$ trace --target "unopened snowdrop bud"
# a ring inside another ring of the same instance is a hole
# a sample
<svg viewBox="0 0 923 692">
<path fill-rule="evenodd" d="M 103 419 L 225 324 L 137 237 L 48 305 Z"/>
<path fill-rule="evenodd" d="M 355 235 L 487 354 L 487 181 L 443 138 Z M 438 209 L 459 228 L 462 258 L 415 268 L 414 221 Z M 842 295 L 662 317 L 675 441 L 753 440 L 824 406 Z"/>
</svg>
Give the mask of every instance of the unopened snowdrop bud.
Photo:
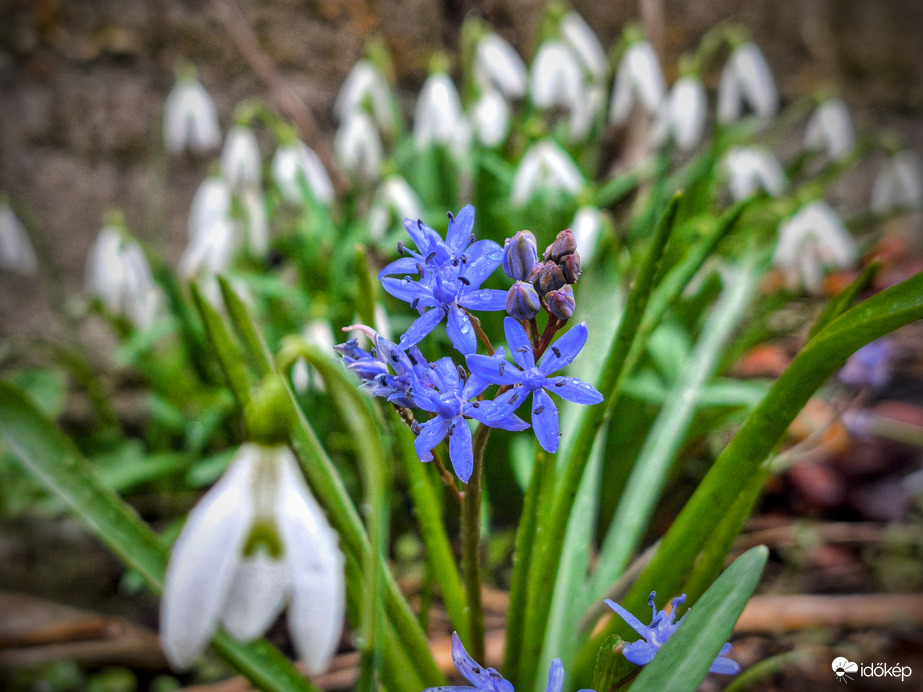
<svg viewBox="0 0 923 692">
<path fill-rule="evenodd" d="M 471 110 L 470 118 L 474 136 L 485 146 L 492 148 L 499 146 L 505 142 L 509 133 L 510 123 L 510 111 L 509 106 L 503 96 L 495 90 L 488 90 L 476 101 Z"/>
<path fill-rule="evenodd" d="M 295 205 L 301 205 L 304 201 L 303 185 L 320 204 L 328 205 L 333 202 L 335 195 L 334 187 L 320 157 L 300 140 L 293 143 L 280 146 L 275 153 L 272 163 L 272 176 L 286 202 Z"/>
<path fill-rule="evenodd" d="M 835 98 L 824 101 L 816 110 L 809 121 L 805 132 L 804 145 L 807 149 L 822 152 L 832 161 L 840 161 L 850 154 L 855 146 L 855 135 L 848 107 L 841 99 Z"/>
<path fill-rule="evenodd" d="M 338 160 L 346 171 L 362 179 L 371 180 L 379 177 L 383 155 L 382 145 L 379 133 L 369 115 L 361 111 L 354 111 L 346 117 L 336 134 L 334 142 L 334 150 Z"/>
<path fill-rule="evenodd" d="M 259 148 L 255 134 L 251 128 L 242 126 L 234 126 L 227 134 L 221 156 L 221 174 L 233 190 L 237 192 L 259 187 L 261 178 L 261 160 Z"/>
<path fill-rule="evenodd" d="M 775 115 L 778 109 L 779 97 L 770 68 L 759 48 L 750 41 L 736 46 L 722 72 L 718 94 L 717 115 L 719 122 L 726 124 L 740 119 L 745 105 L 749 106 L 758 117 L 767 120 Z"/>
<path fill-rule="evenodd" d="M 151 269 L 140 245 L 120 229 L 110 225 L 101 230 L 89 253 L 86 270 L 86 290 L 92 296 L 99 299 L 110 313 L 126 318 L 138 329 L 146 329 L 154 324 L 160 308 L 160 294 L 153 280 Z"/>
<path fill-rule="evenodd" d="M 680 150 L 688 152 L 693 150 L 701 143 L 707 119 L 707 95 L 704 85 L 698 76 L 687 76 L 679 79 L 674 85 L 666 102 L 659 113 L 652 132 L 652 138 L 656 145 L 662 145 L 671 134 Z"/>
<path fill-rule="evenodd" d="M 552 261 L 547 261 L 536 264 L 529 277 L 529 281 L 533 284 L 539 296 L 543 296 L 550 291 L 558 289 L 564 286 L 567 282 L 559 266 Z"/>
<path fill-rule="evenodd" d="M 550 292 L 545 295 L 546 303 L 550 314 L 560 320 L 566 321 L 572 317 L 575 309 L 575 299 L 572 286 L 568 284 L 559 289 Z"/>
<path fill-rule="evenodd" d="M 761 189 L 767 191 L 770 195 L 777 196 L 783 193 L 787 183 L 783 169 L 773 154 L 762 147 L 754 146 L 750 147 L 736 147 L 729 150 L 723 159 L 722 166 L 728 176 L 730 190 L 735 201 L 743 200 Z"/>
<path fill-rule="evenodd" d="M 522 97 L 526 91 L 527 73 L 525 65 L 515 49 L 506 41 L 495 33 L 487 33 L 478 41 L 474 57 L 473 72 L 475 82 L 483 92 L 498 91 L 507 98 L 513 99 Z"/>
<path fill-rule="evenodd" d="M 923 205 L 923 167 L 918 156 L 909 149 L 896 154 L 889 158 L 882 167 L 875 181 L 870 204 L 872 211 L 877 214 L 884 214 L 899 210 L 919 210 Z"/>
<path fill-rule="evenodd" d="M 551 260 L 559 263 L 568 255 L 573 254 L 576 250 L 576 239 L 570 229 L 566 229 L 559 232 L 553 242 L 545 248 L 543 257 L 546 261 Z"/>
<path fill-rule="evenodd" d="M 37 260 L 26 230 L 15 214 L 7 201 L 3 200 L 0 203 L 0 269 L 14 272 L 24 275 L 34 274 L 37 270 Z"/>
<path fill-rule="evenodd" d="M 200 184 L 193 198 L 188 220 L 188 235 L 191 240 L 211 228 L 216 222 L 228 219 L 230 215 L 231 205 L 231 191 L 226 179 L 218 177 L 208 177 Z"/>
<path fill-rule="evenodd" d="M 417 101 L 415 113 L 413 135 L 418 150 L 425 150 L 436 144 L 444 145 L 457 155 L 462 153 L 470 140 L 470 130 L 462 109 L 457 89 L 449 76 L 441 71 L 430 75 L 424 84 Z"/>
<path fill-rule="evenodd" d="M 815 201 L 801 208 L 795 215 L 780 226 L 778 243 L 772 262 L 783 271 L 788 287 L 793 290 L 800 285 L 815 293 L 820 287 L 825 269 L 850 267 L 856 261 L 858 254 L 855 244 L 836 212 L 824 201 Z"/>
<path fill-rule="evenodd" d="M 418 195 L 410 186 L 404 178 L 398 175 L 390 175 L 382 182 L 376 193 L 368 214 L 369 237 L 373 241 L 378 242 L 384 239 L 391 223 L 395 220 L 399 221 L 406 218 L 416 219 L 423 217 L 423 207 Z"/>
<path fill-rule="evenodd" d="M 530 320 L 536 317 L 541 310 L 541 305 L 539 297 L 535 289 L 531 284 L 524 281 L 518 281 L 509 289 L 506 300 L 506 310 L 507 314 L 518 320 Z"/>
<path fill-rule="evenodd" d="M 324 672 L 335 650 L 342 631 L 345 605 L 344 558 L 338 546 L 338 538 L 306 484 L 291 450 L 283 446 L 267 446 L 249 443 L 239 449 L 225 473 L 192 510 L 174 546 L 166 572 L 161 607 L 161 642 L 172 667 L 188 669 L 203 651 L 220 622 L 237 639 L 250 640 L 262 635 L 287 604 L 289 629 L 296 652 L 311 676 Z"/>
<path fill-rule="evenodd" d="M 566 44 L 578 58 L 583 67 L 592 77 L 597 82 L 605 79 L 608 69 L 608 62 L 604 51 L 597 37 L 590 27 L 576 11 L 570 11 L 563 16 L 560 26 L 561 36 Z"/>
<path fill-rule="evenodd" d="M 603 226 L 603 213 L 597 208 L 590 205 L 579 208 L 570 226 L 579 248 L 584 262 L 589 262 L 595 252 Z"/>
<path fill-rule="evenodd" d="M 169 94 L 165 103 L 163 125 L 165 145 L 170 153 L 177 154 L 187 150 L 197 153 L 207 152 L 217 148 L 221 142 L 221 134 L 214 103 L 202 84 L 193 76 L 184 76 L 178 80 Z"/>
<path fill-rule="evenodd" d="M 649 42 L 642 40 L 629 45 L 619 65 L 615 80 L 610 108 L 610 123 L 614 125 L 622 125 L 628 122 L 635 105 L 639 105 L 650 115 L 655 115 L 660 109 L 665 97 L 665 88 L 659 60 L 655 51 Z"/>
<path fill-rule="evenodd" d="M 546 139 L 535 144 L 523 155 L 513 181 L 511 201 L 514 206 L 524 206 L 540 188 L 552 192 L 564 192 L 575 197 L 584 186 L 584 179 L 572 158 L 563 149 L 550 139 Z"/>
<path fill-rule="evenodd" d="M 523 230 L 516 233 L 513 237 L 506 240 L 503 249 L 503 269 L 508 276 L 518 281 L 526 281 L 538 261 L 536 240 L 533 234 L 527 230 Z"/>
<path fill-rule="evenodd" d="M 334 112 L 339 122 L 345 122 L 353 112 L 363 110 L 370 112 L 381 131 L 390 135 L 397 131 L 396 106 L 392 91 L 385 77 L 375 64 L 368 60 L 361 60 L 355 64 L 342 86 L 334 104 Z"/>
</svg>

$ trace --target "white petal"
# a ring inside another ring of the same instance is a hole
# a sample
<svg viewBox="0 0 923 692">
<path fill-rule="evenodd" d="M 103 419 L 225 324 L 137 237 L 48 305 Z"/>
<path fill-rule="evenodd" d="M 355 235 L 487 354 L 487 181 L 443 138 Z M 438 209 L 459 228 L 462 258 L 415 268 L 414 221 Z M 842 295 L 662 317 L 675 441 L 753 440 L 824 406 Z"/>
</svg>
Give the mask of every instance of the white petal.
<svg viewBox="0 0 923 692">
<path fill-rule="evenodd" d="M 506 140 L 509 130 L 509 122 L 510 118 L 509 107 L 501 94 L 492 90 L 484 93 L 480 99 L 474 104 L 471 120 L 476 136 L 481 143 L 488 147 L 496 147 L 500 145 Z"/>
<path fill-rule="evenodd" d="M 241 552 L 254 514 L 249 494 L 254 472 L 255 451 L 252 445 L 243 445 L 224 475 L 190 512 L 185 525 L 173 548 L 166 572 L 161 607 L 161 640 L 164 651 L 173 666 L 181 669 L 189 667 L 202 652 L 215 628 L 241 559 Z"/>
<path fill-rule="evenodd" d="M 221 622 L 234 637 L 246 641 L 251 640 L 263 634 L 278 616 L 289 597 L 291 588 L 291 571 L 290 566 L 284 554 L 277 559 L 269 557 L 264 550 L 260 549 L 254 555 L 243 559 L 238 567 L 227 595 L 225 605 L 221 614 Z"/>
<path fill-rule="evenodd" d="M 216 221 L 211 227 L 191 239 L 178 264 L 178 271 L 183 278 L 188 279 L 204 276 L 211 276 L 224 271 L 230 266 L 240 242 L 238 225 L 229 220 L 225 219 Z"/>
<path fill-rule="evenodd" d="M 718 89 L 717 114 L 718 121 L 723 124 L 729 124 L 739 119 L 741 114 L 742 99 L 740 86 L 732 64 L 729 60 L 722 71 Z"/>
<path fill-rule="evenodd" d="M 360 60 L 353 68 L 341 87 L 334 105 L 334 113 L 341 122 L 347 120 L 351 114 L 369 105 L 378 127 L 387 133 L 393 133 L 396 129 L 396 108 L 391 88 L 381 71 L 369 60 Z"/>
<path fill-rule="evenodd" d="M 1 202 L 0 207 L 0 268 L 16 272 L 25 275 L 34 274 L 37 269 L 37 260 L 26 230 L 17 217 L 7 202 Z"/>
<path fill-rule="evenodd" d="M 855 145 L 855 136 L 848 108 L 841 99 L 830 99 L 821 104 L 815 112 L 807 125 L 804 142 L 806 148 L 824 152 L 831 161 L 837 161 L 841 160 L 851 153 Z"/>
<path fill-rule="evenodd" d="M 699 78 L 691 77 L 684 77 L 677 81 L 671 92 L 669 106 L 674 136 L 677 146 L 684 151 L 690 151 L 698 146 L 702 139 L 707 117 L 707 97 L 704 86 Z"/>
<path fill-rule="evenodd" d="M 246 244 L 248 250 L 254 257 L 265 258 L 269 250 L 269 221 L 262 192 L 257 188 L 248 188 L 241 193 L 241 201 L 244 207 Z"/>
<path fill-rule="evenodd" d="M 638 41 L 630 46 L 624 60 L 629 61 L 633 87 L 636 91 L 641 103 L 649 114 L 655 114 L 660 107 L 665 97 L 665 86 L 657 54 L 650 43 L 646 41 Z"/>
<path fill-rule="evenodd" d="M 250 127 L 236 126 L 230 129 L 226 137 L 220 160 L 222 175 L 231 188 L 237 191 L 242 191 L 259 186 L 261 175 L 261 160 L 259 148 L 255 134 Z"/>
<path fill-rule="evenodd" d="M 221 135 L 214 103 L 204 87 L 195 78 L 183 78 L 176 83 L 167 98 L 164 110 L 164 137 L 167 150 L 172 153 L 179 153 L 186 149 L 197 152 L 204 152 L 219 147 L 221 140 Z"/>
<path fill-rule="evenodd" d="M 208 229 L 215 223 L 229 218 L 231 203 L 231 190 L 228 184 L 224 179 L 212 176 L 205 179 L 198 188 L 193 198 L 188 221 L 188 232 L 190 240 Z"/>
<path fill-rule="evenodd" d="M 417 101 L 414 120 L 414 139 L 418 149 L 424 150 L 435 144 L 441 144 L 457 150 L 460 138 L 464 138 L 462 131 L 466 126 L 457 89 L 449 76 L 443 73 L 432 73 L 424 84 Z"/>
<path fill-rule="evenodd" d="M 565 42 L 575 53 L 584 67 L 592 76 L 594 80 L 599 81 L 604 79 L 608 70 L 608 62 L 604 51 L 594 32 L 577 12 L 571 11 L 564 16 L 561 22 L 560 31 Z"/>
<path fill-rule="evenodd" d="M 522 157 L 513 182 L 511 201 L 514 206 L 523 206 L 539 188 L 551 191 L 563 191 L 575 196 L 579 193 L 584 184 L 582 175 L 571 157 L 552 140 L 542 140 L 531 147 Z"/>
<path fill-rule="evenodd" d="M 370 117 L 365 112 L 355 111 L 346 118 L 337 132 L 334 142 L 334 150 L 339 161 L 345 170 L 365 179 L 374 179 L 379 175 L 383 153 L 382 146 L 378 131 Z"/>
<path fill-rule="evenodd" d="M 497 34 L 488 32 L 478 43 L 476 52 L 474 69 L 478 84 L 483 92 L 497 88 L 508 98 L 518 98 L 524 95 L 527 81 L 527 71 L 522 59 L 511 45 Z"/>
<path fill-rule="evenodd" d="M 733 68 L 743 95 L 758 116 L 767 119 L 773 117 L 778 109 L 778 94 L 771 71 L 760 49 L 753 42 L 748 42 L 737 47 L 731 57 Z"/>
<path fill-rule="evenodd" d="M 273 178 L 287 203 L 298 205 L 303 204 L 302 185 L 306 185 L 316 200 L 322 204 L 329 205 L 335 197 L 335 192 L 328 174 L 318 155 L 300 140 L 292 144 L 279 147 L 273 157 L 272 168 Z"/>
<path fill-rule="evenodd" d="M 576 240 L 582 263 L 585 267 L 589 263 L 594 255 L 599 239 L 603 224 L 602 212 L 597 208 L 585 205 L 578 210 L 570 226 Z"/>
</svg>

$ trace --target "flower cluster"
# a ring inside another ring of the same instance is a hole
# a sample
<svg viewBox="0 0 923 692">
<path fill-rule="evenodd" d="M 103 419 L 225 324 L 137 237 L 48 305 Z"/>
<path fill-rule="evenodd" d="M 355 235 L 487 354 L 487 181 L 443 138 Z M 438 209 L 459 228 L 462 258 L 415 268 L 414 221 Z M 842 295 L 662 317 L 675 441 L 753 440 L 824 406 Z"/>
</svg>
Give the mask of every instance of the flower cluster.
<svg viewBox="0 0 923 692">
<path fill-rule="evenodd" d="M 413 421 L 416 453 L 423 462 L 433 460 L 433 449 L 447 437 L 450 458 L 457 476 L 466 483 L 473 470 L 472 435 L 468 419 L 490 427 L 520 432 L 530 426 L 515 413 L 531 394 L 531 423 L 541 447 L 552 454 L 558 447 L 559 428 L 557 408 L 548 392 L 580 404 L 601 403 L 602 395 L 587 383 L 555 373 L 572 362 L 587 341 L 587 327 L 581 322 L 552 343 L 556 334 L 573 314 L 576 305 L 572 286 L 580 276 L 580 260 L 572 231 L 561 231 L 539 261 L 535 236 L 524 230 L 505 242 L 504 249 L 491 240 L 477 240 L 473 234 L 475 210 L 469 204 L 456 215 L 449 214 L 449 225 L 445 239 L 420 220 L 405 219 L 404 225 L 415 247 L 398 244 L 399 257 L 378 274 L 384 288 L 391 295 L 410 304 L 420 314 L 395 344 L 365 325 L 352 326 L 370 337 L 374 350 L 363 350 L 355 339 L 336 347 L 347 367 L 359 377 L 368 392 L 400 407 L 419 409 L 430 416 L 424 423 Z M 489 354 L 477 354 L 479 322 L 473 311 L 507 311 L 504 328 L 508 348 L 494 349 L 481 333 Z M 443 321 L 451 344 L 465 358 L 465 368 L 448 356 L 429 363 L 417 345 Z M 516 283 L 507 291 L 480 287 L 500 265 Z M 535 317 L 543 310 L 548 313 L 546 328 L 539 334 Z M 499 386 L 494 399 L 484 399 L 484 392 L 493 385 Z M 513 362 L 504 359 L 508 349 Z"/>
</svg>

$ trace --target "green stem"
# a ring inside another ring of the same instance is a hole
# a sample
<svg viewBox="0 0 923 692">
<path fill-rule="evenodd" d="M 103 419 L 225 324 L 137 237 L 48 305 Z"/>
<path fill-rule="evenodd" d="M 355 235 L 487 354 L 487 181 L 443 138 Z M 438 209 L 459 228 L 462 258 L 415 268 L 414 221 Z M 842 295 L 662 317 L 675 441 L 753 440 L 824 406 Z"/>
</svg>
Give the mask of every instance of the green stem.
<svg viewBox="0 0 923 692">
<path fill-rule="evenodd" d="M 469 626 L 469 641 L 466 645 L 474 660 L 484 661 L 484 625 L 481 595 L 480 552 L 482 483 L 484 453 L 491 428 L 480 423 L 473 438 L 473 470 L 465 489 L 461 523 L 462 561 Z"/>
</svg>

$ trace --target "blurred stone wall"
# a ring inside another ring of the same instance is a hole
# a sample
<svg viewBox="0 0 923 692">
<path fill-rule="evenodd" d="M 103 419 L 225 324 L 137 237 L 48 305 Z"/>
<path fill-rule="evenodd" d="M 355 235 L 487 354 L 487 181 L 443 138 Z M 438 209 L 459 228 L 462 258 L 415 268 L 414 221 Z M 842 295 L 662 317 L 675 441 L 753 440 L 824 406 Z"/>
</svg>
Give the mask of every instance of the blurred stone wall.
<svg viewBox="0 0 923 692">
<path fill-rule="evenodd" d="M 173 82 L 173 65 L 182 58 L 194 63 L 217 104 L 222 126 L 227 129 L 234 106 L 244 98 L 268 99 L 267 87 L 253 74 L 205 0 L 154 0 L 150 2 L 109 0 L 0 0 L 0 191 L 8 191 L 17 202 L 39 251 L 47 253 L 59 282 L 0 275 L 0 335 L 40 335 L 57 324 L 48 306 L 82 290 L 84 259 L 107 207 L 120 207 L 135 234 L 175 261 L 184 246 L 186 213 L 196 187 L 207 172 L 212 159 L 166 159 L 161 147 L 160 120 L 163 101 Z M 748 25 L 767 54 L 786 99 L 829 85 L 837 87 L 854 110 L 859 127 L 895 125 L 909 134 L 921 152 L 923 137 L 918 118 L 923 110 L 922 4 L 913 0 L 880 0 L 873 2 L 770 0 L 699 2 L 692 0 L 642 0 L 661 49 L 668 78 L 674 79 L 676 59 L 718 21 L 731 18 Z M 244 16 L 294 92 L 311 107 L 326 143 L 332 141 L 331 107 L 339 86 L 370 34 L 382 35 L 394 57 L 406 112 L 425 76 L 429 55 L 440 47 L 456 48 L 460 23 L 468 12 L 480 12 L 529 59 L 543 0 L 428 1 L 236 0 Z M 573 2 L 606 45 L 612 44 L 625 22 L 639 17 L 638 2 Z"/>
</svg>

